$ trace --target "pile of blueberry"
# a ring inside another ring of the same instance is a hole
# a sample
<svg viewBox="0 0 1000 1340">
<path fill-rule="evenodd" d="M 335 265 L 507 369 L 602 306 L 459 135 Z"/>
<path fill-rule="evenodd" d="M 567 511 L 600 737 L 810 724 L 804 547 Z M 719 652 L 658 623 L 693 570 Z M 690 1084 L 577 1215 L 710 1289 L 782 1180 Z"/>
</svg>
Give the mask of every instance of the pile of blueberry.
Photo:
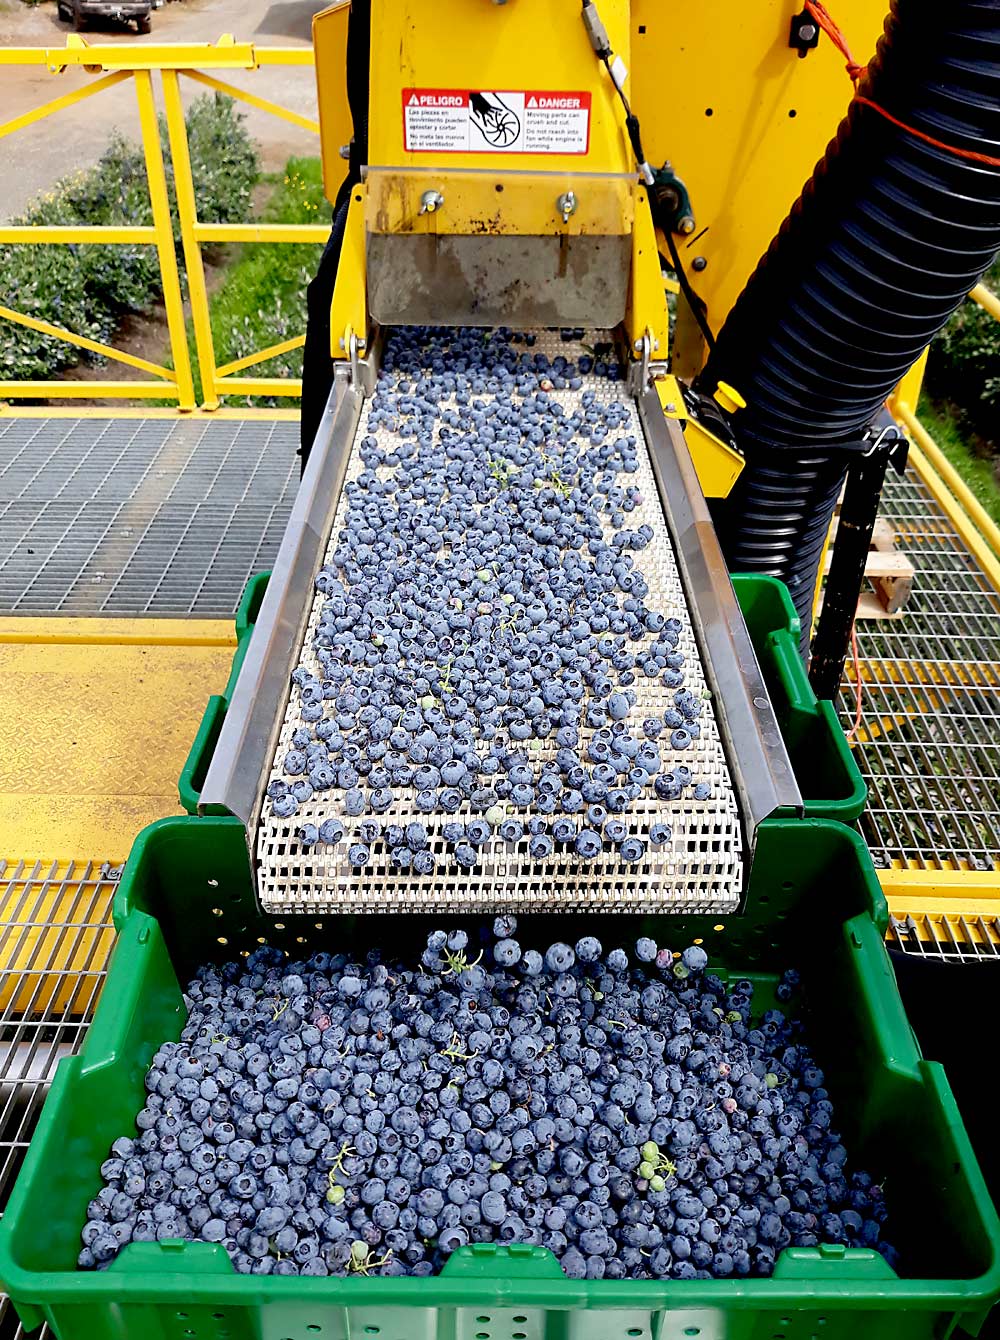
<svg viewBox="0 0 1000 1340">
<path fill-rule="evenodd" d="M 336 538 L 316 579 L 320 605 L 303 662 L 292 674 L 295 727 L 266 790 L 271 814 L 285 822 L 310 805 L 297 837 L 305 848 L 346 842 L 350 866 L 363 869 L 373 858 L 373 842 L 385 843 L 393 869 L 429 875 L 441 857 L 471 869 L 494 839 L 520 845 L 532 860 L 545 860 L 558 849 L 590 862 L 603 855 L 632 866 L 671 839 L 670 825 L 654 821 L 669 802 L 711 799 L 711 784 L 697 778 L 706 693 L 698 667 L 688 687 L 685 664 L 694 650 L 685 608 L 657 610 L 637 558 L 655 537 L 651 525 L 630 520 L 644 502 L 636 483 L 640 449 L 634 412 L 624 400 L 579 387 L 588 372 L 618 377 L 617 363 L 532 351 L 512 332 L 399 330 L 391 334 L 359 449 L 363 469 L 347 482 Z M 431 816 L 436 843 L 419 840 L 420 816 Z"/>
<path fill-rule="evenodd" d="M 257 948 L 246 961 L 202 969 L 187 989 L 188 1020 L 180 1041 L 161 1046 L 146 1077 L 147 1101 L 136 1120 L 138 1134 L 117 1139 L 101 1169 L 104 1185 L 89 1206 L 79 1264 L 105 1267 L 128 1242 L 192 1239 L 224 1244 L 238 1272 L 282 1275 L 435 1274 L 455 1249 L 474 1242 L 530 1243 L 551 1249 L 570 1278 L 716 1278 L 768 1275 L 783 1247 L 837 1243 L 874 1248 L 896 1262 L 882 1235 L 885 1209 L 880 1186 L 865 1172 L 850 1173 L 825 1084 L 795 1024 L 774 1008 L 751 1018 L 753 985 L 712 975 L 698 944 L 676 954 L 643 937 L 631 956 L 590 936 L 545 951 L 521 950 L 513 917 L 499 917 L 479 947 L 462 931 L 432 933 L 416 968 L 371 952 L 361 961 L 324 952 L 292 964 L 279 949 Z M 789 971 L 776 991 L 780 1002 L 793 1000 L 798 978 Z"/>
</svg>

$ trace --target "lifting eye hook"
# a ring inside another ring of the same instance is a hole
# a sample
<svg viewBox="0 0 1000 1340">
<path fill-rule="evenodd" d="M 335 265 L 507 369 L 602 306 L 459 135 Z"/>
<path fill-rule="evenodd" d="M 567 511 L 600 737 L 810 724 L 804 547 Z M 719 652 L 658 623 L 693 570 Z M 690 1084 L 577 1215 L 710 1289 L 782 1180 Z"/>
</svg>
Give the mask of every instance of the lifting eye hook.
<svg viewBox="0 0 1000 1340">
<path fill-rule="evenodd" d="M 352 327 L 348 325 L 340 342 L 340 346 L 348 355 L 350 364 L 351 382 L 356 388 L 360 387 L 360 368 L 359 364 L 360 352 L 364 350 L 367 342 L 357 336 Z"/>
</svg>

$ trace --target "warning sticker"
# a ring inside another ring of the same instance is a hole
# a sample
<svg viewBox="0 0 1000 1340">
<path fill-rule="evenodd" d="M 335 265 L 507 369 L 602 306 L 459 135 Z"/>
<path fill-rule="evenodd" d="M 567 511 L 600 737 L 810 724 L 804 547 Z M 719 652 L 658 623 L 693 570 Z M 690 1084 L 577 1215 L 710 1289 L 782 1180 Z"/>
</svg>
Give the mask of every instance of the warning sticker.
<svg viewBox="0 0 1000 1340">
<path fill-rule="evenodd" d="M 489 152 L 570 155 L 587 153 L 589 145 L 591 98 L 590 92 L 560 91 L 468 91 L 407 88 L 402 91 L 404 147 L 407 152 Z"/>
</svg>

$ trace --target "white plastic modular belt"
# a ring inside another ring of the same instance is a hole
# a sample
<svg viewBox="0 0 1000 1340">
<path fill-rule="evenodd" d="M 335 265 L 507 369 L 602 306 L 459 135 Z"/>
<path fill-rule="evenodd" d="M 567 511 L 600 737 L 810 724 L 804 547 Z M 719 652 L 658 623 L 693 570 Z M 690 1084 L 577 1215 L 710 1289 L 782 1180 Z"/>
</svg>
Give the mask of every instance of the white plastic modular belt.
<svg viewBox="0 0 1000 1340">
<path fill-rule="evenodd" d="M 695 800 L 690 786 L 677 801 L 660 800 L 649 785 L 621 816 L 632 834 L 647 842 L 646 854 L 639 864 L 625 864 L 611 843 L 597 859 L 583 862 L 569 847 L 540 862 L 529 858 L 527 835 L 515 845 L 495 837 L 479 850 L 480 862 L 473 870 L 460 870 L 440 831 L 445 824 L 477 817 L 465 806 L 455 814 L 424 814 L 415 810 L 413 788 L 394 788 L 394 805 L 378 817 L 383 825 L 422 822 L 437 860 L 436 870 L 425 877 L 391 867 L 386 843 L 373 843 L 369 865 L 354 871 L 347 854 L 361 818 L 343 816 L 338 789 L 317 793 L 289 819 L 276 818 L 265 795 L 257 836 L 258 890 L 263 909 L 276 912 L 454 912 L 589 910 L 632 912 L 730 913 L 737 908 L 742 884 L 742 840 L 738 808 L 714 710 L 701 665 L 689 611 L 636 409 L 622 381 L 587 375 L 580 390 L 549 391 L 571 415 L 585 389 L 604 402 L 616 400 L 628 406 L 629 424 L 621 432 L 635 434 L 640 469 L 631 478 L 643 498 L 628 520 L 632 529 L 648 523 L 655 537 L 634 559 L 649 585 L 648 607 L 681 622 L 678 648 L 685 656 L 685 687 L 705 700 L 699 737 L 682 751 L 671 749 L 669 728 L 658 739 L 664 772 L 685 764 L 696 781 L 710 786 L 709 799 Z M 632 684 L 638 698 L 631 715 L 636 724 L 673 706 L 674 690 L 640 673 Z M 336 817 L 345 825 L 345 836 L 337 844 L 304 849 L 295 836 L 301 825 Z M 269 779 L 285 779 L 281 764 L 301 723 L 298 690 L 293 686 Z M 314 654 L 314 639 L 325 597 L 316 593 L 299 661 L 321 680 L 324 674 Z M 564 343 L 556 332 L 539 333 L 533 351 L 575 359 L 586 351 L 580 343 Z M 358 446 L 366 434 L 370 400 L 366 400 L 345 477 L 354 480 L 363 469 Z M 329 561 L 346 518 L 346 489 L 341 495 L 325 561 Z M 647 843 L 650 826 L 658 822 L 671 825 L 672 839 L 660 848 Z M 380 424 L 374 435 L 388 452 L 400 438 Z M 556 745 L 550 737 L 532 759 L 537 764 L 555 755 Z M 593 731 L 581 725 L 581 761 Z M 527 823 L 533 810 L 507 810 Z M 609 540 L 613 532 L 609 518 L 602 513 Z M 392 468 L 380 467 L 385 478 Z"/>
</svg>

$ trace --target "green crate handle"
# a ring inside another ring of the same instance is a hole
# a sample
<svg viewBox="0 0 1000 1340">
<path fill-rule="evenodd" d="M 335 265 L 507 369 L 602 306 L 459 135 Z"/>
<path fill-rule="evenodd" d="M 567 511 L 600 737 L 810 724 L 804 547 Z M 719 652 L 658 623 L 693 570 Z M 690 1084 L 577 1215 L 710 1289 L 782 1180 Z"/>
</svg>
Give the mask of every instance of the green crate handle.
<svg viewBox="0 0 1000 1340">
<path fill-rule="evenodd" d="M 196 734 L 178 780 L 178 793 L 181 805 L 189 815 L 197 815 L 201 789 L 215 745 L 218 740 L 227 709 L 226 699 L 222 695 L 213 694 L 209 698 Z"/>
<path fill-rule="evenodd" d="M 238 643 L 254 626 L 264 597 L 271 573 L 267 571 L 258 574 L 250 579 L 244 590 L 235 615 L 235 629 Z"/>
<path fill-rule="evenodd" d="M 784 628 L 770 632 L 761 650 L 771 661 L 787 696 L 789 708 L 794 711 L 815 712 L 818 701 L 810 683 L 807 672 L 798 647 L 797 635 Z"/>
<path fill-rule="evenodd" d="M 225 689 L 221 695 L 212 695 L 209 699 L 197 732 L 178 780 L 178 792 L 181 805 L 190 816 L 198 813 L 201 787 L 204 781 L 249 644 L 270 577 L 270 571 L 256 575 L 247 583 L 237 609 L 234 622 L 237 644 Z"/>
<path fill-rule="evenodd" d="M 817 700 L 799 651 L 800 623 L 786 587 L 776 579 L 755 574 L 734 574 L 732 580 L 757 656 L 765 676 L 783 739 L 789 752 L 802 797 L 804 816 L 853 824 L 862 813 L 867 799 L 867 789 L 831 701 Z"/>
<path fill-rule="evenodd" d="M 828 744 L 842 778 L 843 794 L 838 797 L 826 797 L 822 802 L 825 817 L 851 823 L 858 818 L 867 800 L 867 789 L 832 702 L 817 699 L 810 682 L 793 633 L 778 629 L 767 638 L 766 649 L 787 696 L 790 711 L 807 713 L 823 721 Z"/>
</svg>

